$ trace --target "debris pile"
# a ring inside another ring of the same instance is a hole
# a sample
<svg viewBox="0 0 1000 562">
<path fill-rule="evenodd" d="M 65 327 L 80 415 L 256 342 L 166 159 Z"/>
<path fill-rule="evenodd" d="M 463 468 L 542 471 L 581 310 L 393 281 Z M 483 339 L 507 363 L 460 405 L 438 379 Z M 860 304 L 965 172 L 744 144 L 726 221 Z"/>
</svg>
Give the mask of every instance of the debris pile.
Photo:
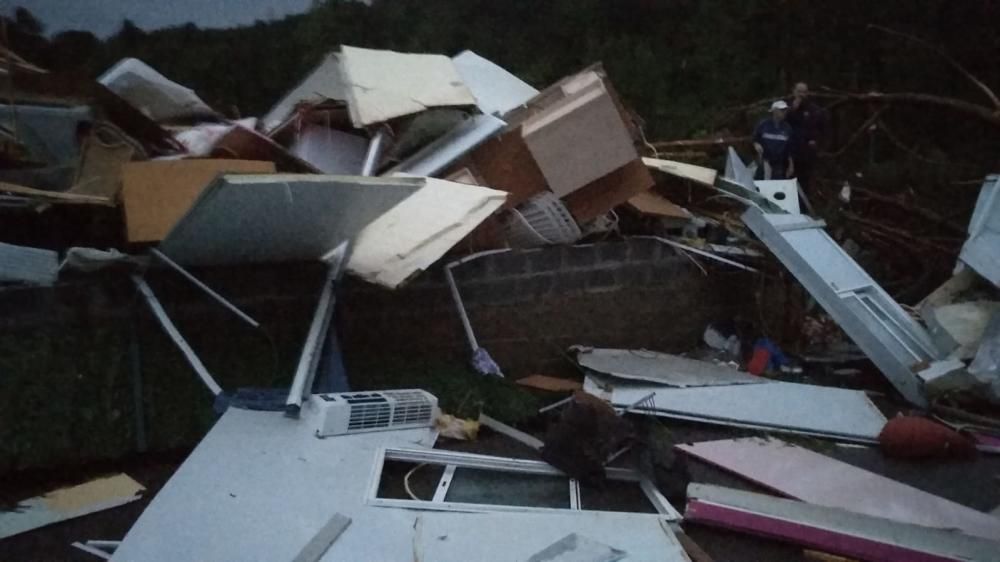
<svg viewBox="0 0 1000 562">
<path fill-rule="evenodd" d="M 52 287 L 68 276 L 117 267 L 211 394 L 221 417 L 121 541 L 74 542 L 78 549 L 112 560 L 473 560 L 498 551 L 510 560 L 707 560 L 707 556 L 683 531 L 689 524 L 719 527 L 864 560 L 1000 560 L 1000 519 L 807 448 L 771 437 L 682 441 L 682 429 L 692 426 L 809 439 L 917 462 L 941 456 L 975 463 L 978 454 L 1000 453 L 1000 420 L 988 414 L 1000 401 L 1000 175 L 986 177 L 953 277 L 914 308 L 902 306 L 831 236 L 796 180 L 760 180 L 731 147 L 724 171 L 645 156 L 644 135 L 599 63 L 539 90 L 469 50 L 452 57 L 345 47 L 330 53 L 262 117 L 232 120 L 140 60 L 123 59 L 93 83 L 50 74 L 7 53 L 10 93 L 1 107 L 0 213 L 28 226 L 0 240 L 0 284 Z M 707 326 L 702 346 L 682 354 L 576 345 L 566 353 L 582 378 L 535 375 L 518 380 L 521 388 L 561 398 L 538 411 L 534 435 L 482 414 L 474 421 L 441 412 L 437 396 L 420 389 L 350 391 L 335 334 L 336 289 L 345 273 L 393 290 L 436 266 L 443 270 L 478 373 L 503 378 L 503 368 L 479 345 L 452 270 L 486 255 L 591 239 L 627 230 L 654 239 L 702 266 L 701 258 L 739 272 L 767 275 L 784 267 L 814 302 L 800 329 L 812 346 L 804 353 L 768 336 L 762 326 Z M 251 328 L 260 323 L 190 272 L 190 268 L 278 264 L 318 263 L 325 273 L 289 389 L 225 390 L 176 325 L 145 277 L 153 269 L 175 274 Z M 142 487 L 122 474 L 112 489 L 96 480 L 97 493 L 65 489 L 30 500 L 28 511 L 0 513 L 0 538 L 136 500 Z M 81 231 L 37 240 L 33 219 L 72 204 L 69 214 L 110 213 L 121 229 L 112 235 Z M 861 385 L 818 384 L 812 373 L 870 361 L 892 389 L 878 394 Z M 782 497 L 713 485 L 691 473 L 687 459 L 714 466 Z M 463 449 L 496 438 L 528 446 L 522 457 L 488 455 Z M 671 198 L 656 182 L 687 188 L 687 196 Z M 59 500 L 80 493 L 87 501 Z"/>
</svg>

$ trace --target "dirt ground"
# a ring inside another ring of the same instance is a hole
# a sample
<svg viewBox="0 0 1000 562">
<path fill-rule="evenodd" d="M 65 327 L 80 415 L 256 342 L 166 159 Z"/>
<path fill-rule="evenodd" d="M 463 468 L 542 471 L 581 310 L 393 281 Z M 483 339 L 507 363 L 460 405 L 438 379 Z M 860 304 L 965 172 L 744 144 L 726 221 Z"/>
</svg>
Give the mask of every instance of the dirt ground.
<svg viewBox="0 0 1000 562">
<path fill-rule="evenodd" d="M 79 482 L 110 472 L 119 471 L 127 473 L 148 488 L 143 499 L 128 505 L 53 525 L 0 541 L 0 562 L 91 561 L 98 559 L 69 546 L 71 542 L 92 539 L 120 540 L 187 455 L 188 451 L 176 451 L 168 454 L 137 456 L 118 463 L 83 467 L 71 471 L 23 476 L 4 482 L 2 489 L 4 503 L 9 505 L 12 499 L 34 495 L 57 486 Z M 1000 504 L 1000 455 L 985 456 L 969 461 L 904 462 L 885 459 L 876 448 L 840 445 L 819 440 L 796 440 L 801 444 L 843 461 L 881 474 L 976 509 L 988 511 Z M 717 562 L 796 562 L 806 560 L 801 547 L 728 531 L 688 524 L 683 528 Z M 534 458 L 534 452 L 520 444 L 484 429 L 478 442 L 464 443 L 440 440 L 439 447 L 495 455 Z M 693 442 L 750 435 L 755 432 L 721 427 L 678 423 L 665 420 L 678 442 Z M 700 462 L 691 460 L 688 464 L 693 481 L 761 491 L 743 480 Z"/>
</svg>

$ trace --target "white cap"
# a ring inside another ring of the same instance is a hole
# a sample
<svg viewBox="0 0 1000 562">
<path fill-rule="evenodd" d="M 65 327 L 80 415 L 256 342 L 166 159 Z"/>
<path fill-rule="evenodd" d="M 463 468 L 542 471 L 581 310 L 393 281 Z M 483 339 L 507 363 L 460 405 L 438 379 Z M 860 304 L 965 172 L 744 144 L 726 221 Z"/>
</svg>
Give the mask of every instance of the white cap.
<svg viewBox="0 0 1000 562">
<path fill-rule="evenodd" d="M 771 104 L 770 110 L 784 110 L 788 109 L 788 104 L 783 100 L 777 100 Z"/>
</svg>

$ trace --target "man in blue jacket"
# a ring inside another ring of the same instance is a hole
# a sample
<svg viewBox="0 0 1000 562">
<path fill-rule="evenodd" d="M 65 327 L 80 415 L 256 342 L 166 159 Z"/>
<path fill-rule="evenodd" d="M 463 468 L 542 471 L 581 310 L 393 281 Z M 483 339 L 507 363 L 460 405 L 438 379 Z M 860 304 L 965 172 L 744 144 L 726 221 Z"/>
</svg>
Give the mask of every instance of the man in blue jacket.
<svg viewBox="0 0 1000 562">
<path fill-rule="evenodd" d="M 826 136 L 829 127 L 827 111 L 810 99 L 808 85 L 802 81 L 794 86 L 792 96 L 789 100 L 790 108 L 786 119 L 793 131 L 792 153 L 795 163 L 796 177 L 803 188 L 809 188 L 813 170 L 818 158 L 818 152 Z"/>
<path fill-rule="evenodd" d="M 771 116 L 761 121 L 755 129 L 753 136 L 753 145 L 758 154 L 770 168 L 771 172 L 770 176 L 765 176 L 765 179 L 785 179 L 794 176 L 794 165 L 791 152 L 793 137 L 792 127 L 784 120 L 789 106 L 783 99 L 773 102 L 770 108 Z"/>
</svg>

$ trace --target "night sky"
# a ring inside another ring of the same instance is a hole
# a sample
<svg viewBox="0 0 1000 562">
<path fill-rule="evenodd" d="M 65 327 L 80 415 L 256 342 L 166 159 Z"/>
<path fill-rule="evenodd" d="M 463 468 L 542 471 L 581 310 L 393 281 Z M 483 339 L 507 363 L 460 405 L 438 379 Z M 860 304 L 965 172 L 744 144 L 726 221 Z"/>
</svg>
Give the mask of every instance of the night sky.
<svg viewBox="0 0 1000 562">
<path fill-rule="evenodd" d="M 148 30 L 192 22 L 203 28 L 230 27 L 251 24 L 256 20 L 279 19 L 287 15 L 305 12 L 314 0 L 0 0 L 0 14 L 10 16 L 18 6 L 26 6 L 45 26 L 45 32 L 49 35 L 69 29 L 87 30 L 103 38 L 116 32 L 125 18 L 129 19 L 142 29 Z"/>
</svg>

